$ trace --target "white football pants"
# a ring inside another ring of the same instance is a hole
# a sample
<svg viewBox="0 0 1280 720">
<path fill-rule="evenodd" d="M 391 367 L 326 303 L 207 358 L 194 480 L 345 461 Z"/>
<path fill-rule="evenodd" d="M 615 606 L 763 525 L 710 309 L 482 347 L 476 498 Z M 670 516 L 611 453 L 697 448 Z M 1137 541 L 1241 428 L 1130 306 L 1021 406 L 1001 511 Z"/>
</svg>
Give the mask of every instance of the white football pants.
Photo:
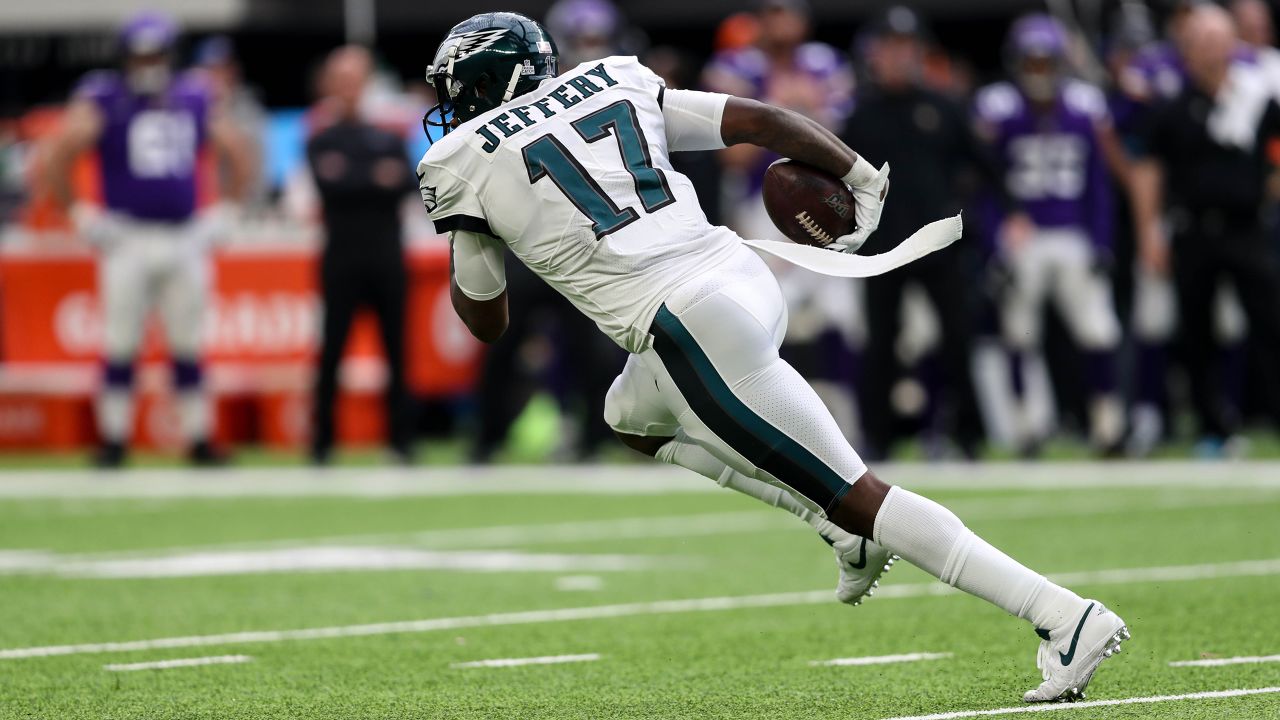
<svg viewBox="0 0 1280 720">
<path fill-rule="evenodd" d="M 1013 349 L 1029 351 L 1040 346 L 1043 304 L 1051 298 L 1079 346 L 1086 351 L 1102 351 L 1114 349 L 1120 341 L 1120 328 L 1112 297 L 1109 280 L 1094 270 L 1093 248 L 1087 235 L 1074 229 L 1053 228 L 1040 230 L 1014 256 L 1006 258 L 1013 288 L 1001 299 L 1000 313 L 1004 340 Z"/>
<path fill-rule="evenodd" d="M 679 428 L 718 459 L 744 475 L 788 489 L 811 510 L 825 514 L 868 468 L 843 436 L 833 417 L 807 382 L 777 354 L 787 327 L 787 308 L 778 284 L 759 256 L 744 246 L 730 262 L 681 286 L 668 297 L 651 326 L 652 347 L 631 357 L 607 394 L 604 419 L 619 433 L 646 436 L 674 436 Z"/>
<path fill-rule="evenodd" d="M 207 249 L 193 233 L 192 223 L 179 224 L 124 221 L 120 223 L 120 236 L 103 242 L 98 268 L 98 277 L 104 324 L 103 339 L 105 359 L 109 362 L 129 362 L 136 356 L 144 336 L 147 315 L 152 308 L 159 311 L 170 353 L 173 357 L 195 359 L 200 352 L 205 310 L 208 304 L 211 270 Z"/>
</svg>

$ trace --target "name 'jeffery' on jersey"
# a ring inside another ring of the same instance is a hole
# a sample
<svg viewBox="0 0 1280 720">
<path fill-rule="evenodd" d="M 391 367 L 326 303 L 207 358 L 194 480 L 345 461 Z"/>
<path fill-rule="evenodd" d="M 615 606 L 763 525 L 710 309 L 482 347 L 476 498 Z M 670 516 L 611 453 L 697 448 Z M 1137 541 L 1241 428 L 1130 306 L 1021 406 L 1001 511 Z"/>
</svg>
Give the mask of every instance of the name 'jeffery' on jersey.
<svg viewBox="0 0 1280 720">
<path fill-rule="evenodd" d="M 659 306 L 677 285 L 737 256 L 738 250 L 751 254 L 732 231 L 709 224 L 690 180 L 672 168 L 667 124 L 663 104 L 668 95 L 660 78 L 633 57 L 615 56 L 582 64 L 561 75 L 542 81 L 535 89 L 467 120 L 432 145 L 417 167 L 424 205 L 438 233 L 466 232 L 498 239 L 521 261 L 589 317 L 623 348 L 636 353 L 649 345 L 649 327 Z"/>
<path fill-rule="evenodd" d="M 517 132 L 557 115 L 559 110 L 568 110 L 593 95 L 618 84 L 606 71 L 602 63 L 586 70 L 585 74 L 572 77 L 549 92 L 546 96 L 526 105 L 517 106 L 499 114 L 485 124 L 476 129 L 475 133 L 485 140 L 482 150 L 487 153 L 495 152 L 503 140 L 514 136 Z M 604 83 L 603 88 L 587 76 L 593 76 Z M 536 109 L 541 116 L 535 118 L 532 111 Z"/>
</svg>

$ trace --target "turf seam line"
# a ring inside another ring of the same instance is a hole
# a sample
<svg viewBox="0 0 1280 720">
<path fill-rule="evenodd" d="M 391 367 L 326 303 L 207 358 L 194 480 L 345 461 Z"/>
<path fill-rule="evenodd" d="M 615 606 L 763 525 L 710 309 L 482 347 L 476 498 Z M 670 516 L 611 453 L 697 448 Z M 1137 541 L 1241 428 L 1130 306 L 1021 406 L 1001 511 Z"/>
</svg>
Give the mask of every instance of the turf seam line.
<svg viewBox="0 0 1280 720">
<path fill-rule="evenodd" d="M 374 497 L 522 495 L 558 494 L 649 495 L 668 493 L 718 493 L 720 487 L 685 471 L 662 467 L 646 468 L 547 465 L 534 467 L 438 468 L 428 477 L 395 469 L 371 468 L 338 468 L 318 472 L 311 468 L 240 468 L 207 472 L 172 468 L 131 470 L 127 477 L 105 484 L 97 471 L 65 470 L 8 470 L 0 480 L 0 498 L 73 498 L 79 501 L 93 498 L 197 497 Z M 939 463 L 886 463 L 878 467 L 885 477 L 908 488 L 957 492 L 997 490 L 1058 491 L 1063 489 L 1200 487 L 1280 489 L 1280 480 L 1269 463 L 1244 461 L 1209 467 L 1198 461 L 1151 461 L 1127 466 L 1123 477 L 1100 477 L 1095 463 L 1068 462 L 1039 465 L 1014 462 L 971 465 Z"/>
<path fill-rule="evenodd" d="M 1171 667 L 1212 667 L 1242 664 L 1250 664 L 1280 662 L 1280 654 L 1265 656 L 1245 656 L 1226 658 L 1213 658 L 1171 662 L 1167 664 Z"/>
<path fill-rule="evenodd" d="M 1027 705 L 986 710 L 961 711 L 947 712 L 925 715 L 888 718 L 885 720 L 954 720 L 965 718 L 1022 713 L 1032 713 L 1074 710 L 1086 708 L 1193 700 L 1237 697 L 1276 693 L 1280 693 L 1280 687 L 1238 689 L 1200 692 L 1174 695 L 1146 696 L 1072 703 L 1062 703 Z"/>
<path fill-rule="evenodd" d="M 598 653 L 545 656 L 518 658 L 504 658 L 454 663 L 450 667 L 456 669 L 485 668 L 500 668 L 533 665 L 545 665 L 596 661 L 601 659 L 602 655 Z"/>
<path fill-rule="evenodd" d="M 254 657 L 246 655 L 223 655 L 192 658 L 185 658 L 122 664 L 109 664 L 102 666 L 105 671 L 119 672 L 167 669 L 222 664 L 235 664 L 251 662 Z"/>
<path fill-rule="evenodd" d="M 353 625 L 283 630 L 251 631 L 195 636 L 184 636 L 132 641 L 59 645 L 0 649 L 0 660 L 69 655 L 126 652 L 163 648 L 196 647 L 427 632 L 468 628 L 503 626 L 649 615 L 834 603 L 831 590 L 741 596 L 725 596 L 511 612 Z M 1139 582 L 1193 581 L 1213 578 L 1280 575 L 1280 558 L 1266 560 L 1180 566 L 1152 567 L 1051 574 L 1050 578 L 1061 584 L 1125 584 Z M 951 586 L 935 582 L 884 587 L 879 592 L 876 599 L 925 597 L 958 594 Z"/>
</svg>

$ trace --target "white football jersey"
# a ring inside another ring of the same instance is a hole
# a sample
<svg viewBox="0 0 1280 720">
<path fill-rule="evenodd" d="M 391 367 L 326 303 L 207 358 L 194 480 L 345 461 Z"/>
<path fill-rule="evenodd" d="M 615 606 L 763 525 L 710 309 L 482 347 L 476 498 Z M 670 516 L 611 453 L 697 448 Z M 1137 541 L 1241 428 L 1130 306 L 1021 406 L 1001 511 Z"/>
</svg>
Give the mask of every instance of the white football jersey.
<svg viewBox="0 0 1280 720">
<path fill-rule="evenodd" d="M 663 81 L 632 57 L 613 57 L 583 64 L 530 92 L 458 126 L 431 147 L 417 166 L 422 199 L 438 231 L 466 230 L 498 237 L 524 263 L 589 317 L 623 348 L 636 353 L 648 347 L 648 327 L 659 306 L 676 286 L 727 261 L 743 244 L 733 231 L 709 224 L 689 179 L 672 169 L 662 107 Z"/>
</svg>

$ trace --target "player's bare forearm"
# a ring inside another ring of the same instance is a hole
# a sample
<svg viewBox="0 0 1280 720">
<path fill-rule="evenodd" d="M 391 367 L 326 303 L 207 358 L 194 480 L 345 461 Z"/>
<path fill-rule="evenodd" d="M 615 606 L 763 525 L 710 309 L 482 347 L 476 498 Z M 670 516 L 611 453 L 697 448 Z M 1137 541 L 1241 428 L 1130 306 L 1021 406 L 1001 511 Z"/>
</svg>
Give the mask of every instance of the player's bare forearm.
<svg viewBox="0 0 1280 720">
<path fill-rule="evenodd" d="M 219 115 L 210 124 L 210 137 L 217 151 L 226 161 L 230 170 L 227 185 L 221 190 L 228 199 L 239 202 L 246 200 L 250 188 L 255 181 L 255 153 L 249 141 L 239 129 L 224 115 Z"/>
<path fill-rule="evenodd" d="M 1099 145 L 1105 163 L 1118 183 L 1126 188 L 1132 183 L 1133 163 L 1114 128 L 1109 125 L 1098 129 L 1097 134 Z"/>
<path fill-rule="evenodd" d="M 1162 169 L 1157 160 L 1145 159 L 1132 164 L 1129 174 L 1129 188 L 1131 197 L 1133 220 L 1140 237 L 1154 230 L 1160 221 L 1161 209 Z"/>
<path fill-rule="evenodd" d="M 505 289 L 495 298 L 482 301 L 468 297 L 458 286 L 456 280 L 451 278 L 450 293 L 452 304 L 457 314 L 474 337 L 485 343 L 493 343 L 503 335 L 508 325 L 508 310 L 507 293 Z"/>
<path fill-rule="evenodd" d="M 721 134 L 726 145 L 748 143 L 766 148 L 780 155 L 818 168 L 841 178 L 848 173 L 858 158 L 857 154 L 821 124 L 798 113 L 756 101 L 732 96 L 726 103 L 721 122 Z"/>
<path fill-rule="evenodd" d="M 74 201 L 74 191 L 72 185 L 72 167 L 77 156 L 95 142 L 101 133 L 103 119 L 97 107 L 84 100 L 74 100 L 68 105 L 59 130 L 53 137 L 48 150 L 48 180 L 53 198 L 61 207 L 68 208 Z"/>
</svg>

